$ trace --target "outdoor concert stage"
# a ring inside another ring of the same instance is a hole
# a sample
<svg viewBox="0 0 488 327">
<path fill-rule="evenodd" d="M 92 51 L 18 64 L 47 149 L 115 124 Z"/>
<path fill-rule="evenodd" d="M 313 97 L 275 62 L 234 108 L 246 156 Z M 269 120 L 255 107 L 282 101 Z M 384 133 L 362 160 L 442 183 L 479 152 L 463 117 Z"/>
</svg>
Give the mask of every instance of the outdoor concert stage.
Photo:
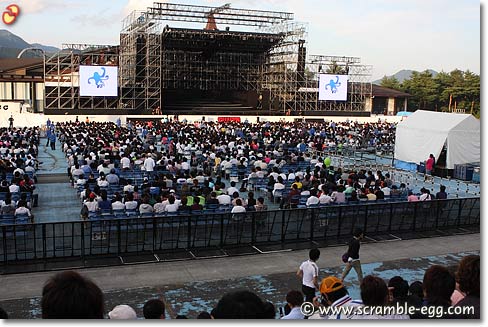
<svg viewBox="0 0 488 327">
<path fill-rule="evenodd" d="M 232 8 L 228 5 L 213 7 L 163 3 L 156 2 L 142 12 L 134 12 L 124 20 L 120 36 L 120 45 L 65 44 L 60 52 L 45 60 L 45 101 L 44 114 L 49 115 L 148 115 L 153 113 L 167 115 L 182 115 L 325 116 L 346 116 L 363 117 L 371 115 L 371 108 L 367 109 L 367 101 L 371 101 L 372 91 L 371 77 L 372 67 L 360 64 L 360 58 L 339 56 L 307 55 L 307 32 L 305 24 L 294 22 L 294 13 Z M 334 74 L 347 74 L 347 97 L 342 101 L 322 101 L 319 97 L 319 77 L 334 66 Z"/>
</svg>

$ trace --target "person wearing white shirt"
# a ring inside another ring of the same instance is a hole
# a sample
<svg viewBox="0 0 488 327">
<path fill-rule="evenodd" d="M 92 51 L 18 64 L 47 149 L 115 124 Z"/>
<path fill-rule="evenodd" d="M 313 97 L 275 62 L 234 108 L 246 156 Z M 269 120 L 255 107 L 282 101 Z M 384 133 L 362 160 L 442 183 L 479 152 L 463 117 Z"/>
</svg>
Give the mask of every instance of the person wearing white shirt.
<svg viewBox="0 0 488 327">
<path fill-rule="evenodd" d="M 90 193 L 89 197 L 84 203 L 86 206 L 88 210 L 88 211 L 93 213 L 98 211 L 99 207 L 98 206 L 98 201 L 95 200 L 96 196 L 94 193 Z"/>
<path fill-rule="evenodd" d="M 332 201 L 332 199 L 327 193 L 323 192 L 319 198 L 319 203 L 322 204 L 330 204 Z"/>
<path fill-rule="evenodd" d="M 27 214 L 28 217 L 32 219 L 33 217 L 30 211 L 27 207 L 27 205 L 26 201 L 22 200 L 21 199 L 18 203 L 18 206 L 16 210 L 15 211 L 15 216 Z"/>
<path fill-rule="evenodd" d="M 222 162 L 221 167 L 222 171 L 223 169 L 225 173 L 225 178 L 228 179 L 230 175 L 232 167 L 232 163 L 230 160 L 225 162 Z"/>
<path fill-rule="evenodd" d="M 289 181 L 294 181 L 296 176 L 294 172 L 290 171 L 287 178 Z"/>
<path fill-rule="evenodd" d="M 227 194 L 222 194 L 218 196 L 217 197 L 218 202 L 219 200 L 219 204 L 223 205 L 227 205 L 231 204 L 231 197 Z"/>
<path fill-rule="evenodd" d="M 228 188 L 226 193 L 231 196 L 235 193 L 233 192 L 238 192 L 239 194 L 239 190 L 235 187 L 237 182 L 233 181 L 229 184 L 232 185 Z"/>
<path fill-rule="evenodd" d="M 120 199 L 112 203 L 112 210 L 124 210 L 126 208 L 125 204 L 120 201 Z"/>
<path fill-rule="evenodd" d="M 260 166 L 259 168 L 258 166 L 256 169 L 256 176 L 259 178 L 264 178 L 266 175 L 265 171 L 261 170 Z"/>
<path fill-rule="evenodd" d="M 15 184 L 13 184 L 9 186 L 9 189 L 10 193 L 18 193 L 20 192 L 20 188 L 19 185 Z"/>
<path fill-rule="evenodd" d="M 153 209 L 154 209 L 154 213 L 159 214 L 160 214 L 165 212 L 165 208 L 167 204 L 167 201 L 161 201 L 163 202 L 158 202 L 154 204 Z"/>
<path fill-rule="evenodd" d="M 105 176 L 101 175 L 99 179 L 98 178 L 97 184 L 99 187 L 104 188 L 109 186 L 109 182 L 106 180 Z"/>
<path fill-rule="evenodd" d="M 124 170 L 130 170 L 131 164 L 130 159 L 126 157 L 128 156 L 123 156 L 120 161 L 121 167 Z"/>
<path fill-rule="evenodd" d="M 24 171 L 20 168 L 16 168 L 13 172 L 14 176 L 17 171 L 20 175 L 22 175 L 24 174 Z"/>
<path fill-rule="evenodd" d="M 432 198 L 429 191 L 427 189 L 423 188 L 422 187 L 421 192 L 422 194 L 420 195 L 419 200 L 420 201 L 430 201 Z"/>
<path fill-rule="evenodd" d="M 300 266 L 297 272 L 297 276 L 302 279 L 302 291 L 305 296 L 305 301 L 312 303 L 315 296 L 316 289 L 319 289 L 318 280 L 318 275 L 319 269 L 316 263 L 320 256 L 320 250 L 315 248 L 309 251 L 309 259 L 303 262 Z"/>
<path fill-rule="evenodd" d="M 130 184 L 125 185 L 123 188 L 123 192 L 126 193 L 133 193 L 134 191 L 134 186 L 129 183 Z"/>
<path fill-rule="evenodd" d="M 143 164 L 145 171 L 151 172 L 154 171 L 154 166 L 155 168 L 156 164 L 154 160 L 150 155 L 151 154 L 147 154 Z"/>
<path fill-rule="evenodd" d="M 125 210 L 135 210 L 137 207 L 138 206 L 138 202 L 136 201 L 134 201 L 133 195 L 132 193 L 128 193 L 126 197 L 126 201 L 124 202 Z"/>
<path fill-rule="evenodd" d="M 277 196 L 277 193 L 282 193 L 282 189 L 283 191 L 285 188 L 285 184 L 284 186 L 283 180 L 280 175 L 279 177 L 278 175 L 278 181 L 274 184 L 272 193 L 274 198 L 275 197 Z"/>
<path fill-rule="evenodd" d="M 236 205 L 232 208 L 231 213 L 245 213 L 246 211 L 245 207 L 242 204 L 241 198 L 236 200 Z"/>
<path fill-rule="evenodd" d="M 310 197 L 307 199 L 306 204 L 307 207 L 315 205 L 318 205 L 320 203 L 319 199 L 316 195 L 316 190 L 313 190 L 309 193 L 311 193 Z"/>
<path fill-rule="evenodd" d="M 278 172 L 274 171 L 270 173 L 269 176 L 271 176 L 275 179 L 273 180 L 277 180 L 278 176 L 279 176 Z"/>
<path fill-rule="evenodd" d="M 387 186 L 386 185 L 380 189 L 383 191 L 385 197 L 389 197 L 391 194 L 391 189 Z"/>
<path fill-rule="evenodd" d="M 175 200 L 174 196 L 170 196 L 168 199 L 169 204 L 166 205 L 164 211 L 168 213 L 173 213 L 178 211 L 179 206 L 176 202 L 175 204 Z"/>
<path fill-rule="evenodd" d="M 76 180 L 80 177 L 78 176 L 84 175 L 84 171 L 81 169 L 80 169 L 78 164 L 76 164 L 76 165 L 72 167 L 72 169 L 71 173 L 74 180 Z"/>
<path fill-rule="evenodd" d="M 182 161 L 181 165 L 181 169 L 185 171 L 189 171 L 190 170 L 190 166 L 187 161 Z"/>
</svg>

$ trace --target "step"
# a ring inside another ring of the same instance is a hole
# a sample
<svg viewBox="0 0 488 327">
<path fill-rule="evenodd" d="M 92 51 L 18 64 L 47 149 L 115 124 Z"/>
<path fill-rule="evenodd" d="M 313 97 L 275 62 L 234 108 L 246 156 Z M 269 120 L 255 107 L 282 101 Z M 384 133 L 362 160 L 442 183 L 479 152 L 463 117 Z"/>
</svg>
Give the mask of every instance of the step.
<svg viewBox="0 0 488 327">
<path fill-rule="evenodd" d="M 52 174 L 38 174 L 37 177 L 37 183 L 40 184 L 59 183 L 65 183 L 70 182 L 66 173 L 54 173 Z"/>
</svg>

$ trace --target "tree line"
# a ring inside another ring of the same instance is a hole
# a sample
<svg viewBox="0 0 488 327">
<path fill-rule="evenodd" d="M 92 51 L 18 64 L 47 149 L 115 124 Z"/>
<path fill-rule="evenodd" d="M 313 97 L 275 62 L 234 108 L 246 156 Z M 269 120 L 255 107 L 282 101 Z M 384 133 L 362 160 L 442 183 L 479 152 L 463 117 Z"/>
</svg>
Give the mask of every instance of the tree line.
<svg viewBox="0 0 488 327">
<path fill-rule="evenodd" d="M 397 90 L 408 93 L 412 96 L 408 101 L 408 107 L 410 112 L 419 109 L 424 110 L 448 112 L 456 112 L 463 109 L 466 113 L 470 113 L 480 118 L 480 76 L 468 71 L 463 71 L 456 69 L 449 73 L 441 72 L 434 77 L 430 71 L 417 72 L 413 72 L 410 78 L 400 82 L 394 77 L 383 77 L 380 84 L 381 86 Z"/>
</svg>

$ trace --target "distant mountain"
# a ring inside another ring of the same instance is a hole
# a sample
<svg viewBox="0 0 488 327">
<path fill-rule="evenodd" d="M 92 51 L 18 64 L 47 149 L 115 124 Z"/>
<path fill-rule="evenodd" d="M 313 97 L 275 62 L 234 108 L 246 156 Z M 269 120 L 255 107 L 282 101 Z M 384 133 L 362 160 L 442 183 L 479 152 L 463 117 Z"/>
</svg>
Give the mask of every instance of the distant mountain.
<svg viewBox="0 0 488 327">
<path fill-rule="evenodd" d="M 7 30 L 0 30 L 0 58 L 15 58 L 23 49 L 33 47 L 39 48 L 43 49 L 46 53 L 55 53 L 59 51 L 59 49 L 55 47 L 42 45 L 37 43 L 30 44 L 24 40 L 20 37 L 14 34 Z"/>
<path fill-rule="evenodd" d="M 25 41 L 20 37 L 12 33 L 7 30 L 0 30 L 0 47 L 9 48 L 19 49 L 23 49 L 31 46 L 30 45 L 30 44 Z"/>
<path fill-rule="evenodd" d="M 404 70 L 406 69 L 402 70 L 393 75 L 387 77 L 394 77 L 401 83 L 405 80 L 410 79 L 411 76 L 414 71 L 415 70 Z M 428 69 L 428 70 L 433 76 L 434 77 L 439 73 L 431 69 Z M 374 84 L 378 84 L 378 86 L 381 82 L 381 78 L 377 80 L 372 82 Z"/>
<path fill-rule="evenodd" d="M 50 53 L 55 53 L 59 51 L 60 49 L 56 47 L 52 46 L 48 46 L 37 43 L 34 43 L 30 45 L 33 47 L 39 48 L 43 50 L 45 51 L 43 52 Z"/>
</svg>

